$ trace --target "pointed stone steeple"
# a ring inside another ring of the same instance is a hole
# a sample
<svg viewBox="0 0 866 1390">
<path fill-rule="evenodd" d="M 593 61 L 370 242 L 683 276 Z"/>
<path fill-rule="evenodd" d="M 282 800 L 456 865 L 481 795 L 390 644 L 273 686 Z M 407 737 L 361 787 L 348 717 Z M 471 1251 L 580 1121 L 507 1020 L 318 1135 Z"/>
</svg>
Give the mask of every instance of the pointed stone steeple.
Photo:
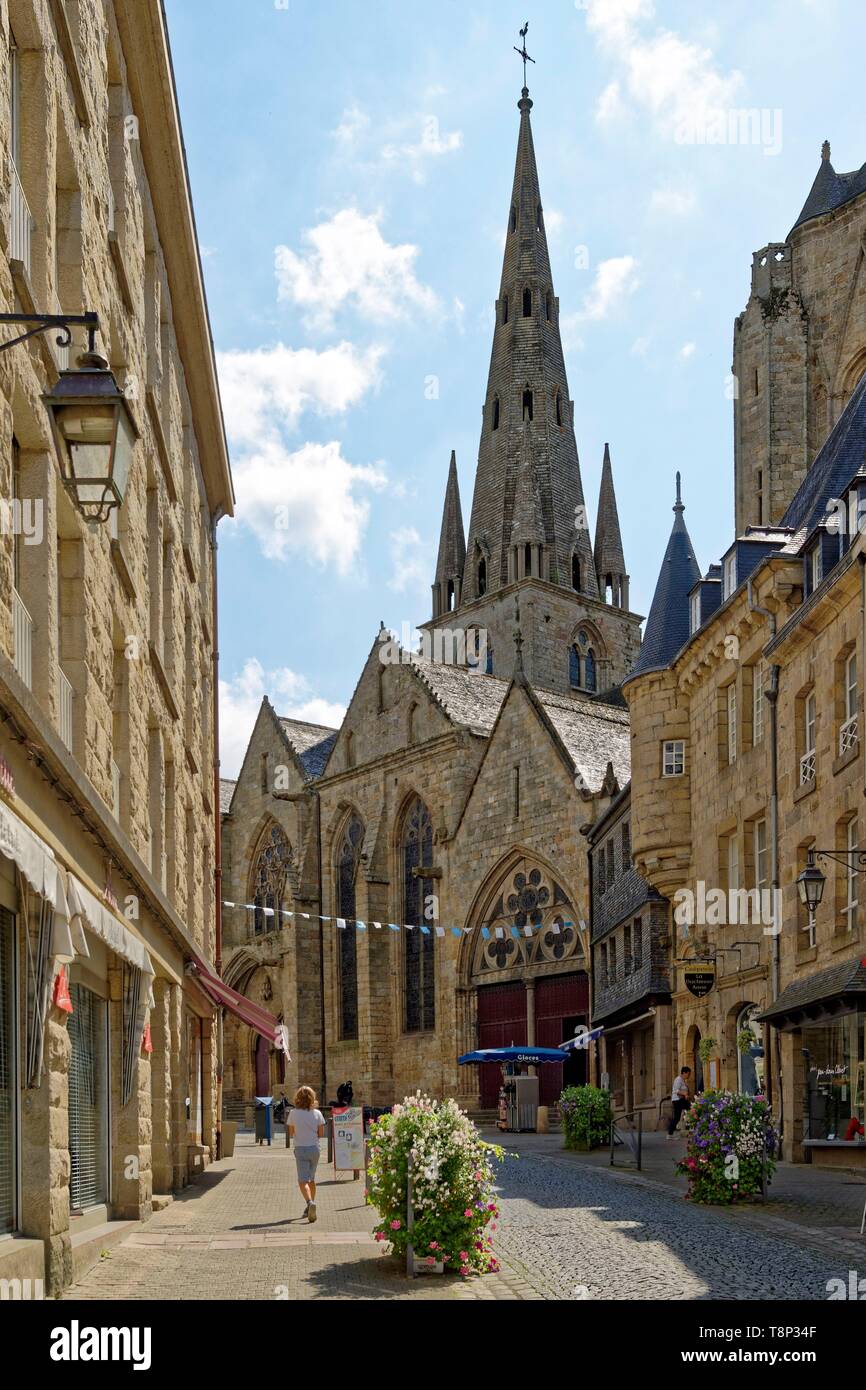
<svg viewBox="0 0 866 1390">
<path fill-rule="evenodd" d="M 433 617 L 437 617 L 460 604 L 462 583 L 466 556 L 466 548 L 456 461 L 456 453 L 452 450 L 450 459 L 433 593 Z"/>
<path fill-rule="evenodd" d="M 515 168 L 480 445 L 462 593 L 468 602 L 524 576 L 514 570 L 514 531 L 524 452 L 529 449 L 541 530 L 531 574 L 595 598 L 598 591 L 589 533 L 580 523 L 584 502 L 558 318 L 559 308 L 554 292 L 530 119 L 532 103 L 525 87 L 519 103 L 520 121 Z"/>
<path fill-rule="evenodd" d="M 663 560 L 646 626 L 640 655 L 628 678 L 668 665 L 689 637 L 689 592 L 701 577 L 689 535 L 683 518 L 684 508 L 681 498 L 681 479 L 677 471 L 676 486 L 675 519 Z"/>
<path fill-rule="evenodd" d="M 629 604 L 628 576 L 626 572 L 612 471 L 609 446 L 605 443 L 596 526 L 594 552 L 599 594 L 605 598 L 610 589 L 610 602 L 615 606 L 627 609 Z"/>
</svg>

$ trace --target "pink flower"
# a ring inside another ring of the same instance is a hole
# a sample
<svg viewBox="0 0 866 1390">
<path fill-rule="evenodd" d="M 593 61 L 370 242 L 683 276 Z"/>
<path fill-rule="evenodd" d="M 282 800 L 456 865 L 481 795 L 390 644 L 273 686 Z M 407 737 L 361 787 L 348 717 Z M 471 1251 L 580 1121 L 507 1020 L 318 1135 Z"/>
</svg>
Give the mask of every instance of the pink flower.
<svg viewBox="0 0 866 1390">
<path fill-rule="evenodd" d="M 390 1228 L 393 1230 L 399 1230 L 401 1227 L 401 1221 L 397 1219 L 390 1221 Z"/>
<path fill-rule="evenodd" d="M 483 1175 L 481 1171 L 479 1170 L 473 1174 L 474 1180 L 478 1181 L 482 1180 Z"/>
<path fill-rule="evenodd" d="M 459 1252 L 459 1257 L 462 1263 L 468 1262 L 468 1253 L 464 1251 Z"/>
<path fill-rule="evenodd" d="M 432 1240 L 429 1244 L 429 1249 L 434 1250 L 438 1250 L 439 1246 L 438 1247 L 438 1242 Z"/>
<path fill-rule="evenodd" d="M 383 1232 L 376 1232 L 374 1238 L 378 1243 L 386 1238 Z"/>
<path fill-rule="evenodd" d="M 471 1217 L 473 1214 L 472 1208 L 468 1208 L 464 1210 L 464 1217 L 467 1218 Z"/>
<path fill-rule="evenodd" d="M 435 1265 L 436 1261 L 434 1256 L 429 1256 L 425 1258 L 428 1265 Z"/>
</svg>

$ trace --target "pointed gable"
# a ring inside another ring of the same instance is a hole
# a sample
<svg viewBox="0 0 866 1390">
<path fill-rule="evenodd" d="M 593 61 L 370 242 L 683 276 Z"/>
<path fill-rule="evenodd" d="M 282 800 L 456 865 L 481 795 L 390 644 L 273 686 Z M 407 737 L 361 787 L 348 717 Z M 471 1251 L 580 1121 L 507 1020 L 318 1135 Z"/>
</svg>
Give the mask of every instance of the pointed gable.
<svg viewBox="0 0 866 1390">
<path fill-rule="evenodd" d="M 677 472 L 676 502 L 674 506 L 675 519 L 659 574 L 638 660 L 629 676 L 629 680 L 643 672 L 667 666 L 689 637 L 689 592 L 700 579 L 700 572 L 683 516 L 684 507 L 681 501 L 680 476 Z"/>
</svg>

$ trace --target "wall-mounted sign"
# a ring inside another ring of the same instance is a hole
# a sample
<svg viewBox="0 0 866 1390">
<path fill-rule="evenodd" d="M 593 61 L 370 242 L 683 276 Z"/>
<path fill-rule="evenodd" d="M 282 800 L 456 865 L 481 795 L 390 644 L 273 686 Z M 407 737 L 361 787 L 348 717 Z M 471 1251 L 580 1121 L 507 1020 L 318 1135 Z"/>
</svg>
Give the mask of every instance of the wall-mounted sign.
<svg viewBox="0 0 866 1390">
<path fill-rule="evenodd" d="M 701 998 L 710 993 L 714 986 L 716 977 L 716 968 L 713 962 L 697 962 L 689 961 L 684 967 L 683 974 L 684 982 L 688 990 L 696 997 Z"/>
</svg>

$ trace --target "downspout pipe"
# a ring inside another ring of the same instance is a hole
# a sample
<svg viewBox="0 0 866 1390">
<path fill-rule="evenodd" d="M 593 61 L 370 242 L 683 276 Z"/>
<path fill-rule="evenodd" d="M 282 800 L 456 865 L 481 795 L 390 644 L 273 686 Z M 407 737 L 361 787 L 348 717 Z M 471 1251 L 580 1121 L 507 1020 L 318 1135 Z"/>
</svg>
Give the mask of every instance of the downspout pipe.
<svg viewBox="0 0 866 1390">
<path fill-rule="evenodd" d="M 210 544 L 212 560 L 211 592 L 212 665 L 213 784 L 215 837 L 214 842 L 214 962 L 216 975 L 221 978 L 222 972 L 222 879 L 221 856 L 220 763 L 219 742 L 219 691 L 217 526 L 225 511 L 221 505 L 212 516 L 210 532 Z M 217 1083 L 216 1158 L 222 1158 L 222 1119 L 224 1056 L 224 1008 L 217 1011 Z"/>
<path fill-rule="evenodd" d="M 778 825 L 778 729 L 777 708 L 779 688 L 779 665 L 770 664 L 770 689 L 764 693 L 769 705 L 770 725 L 770 785 L 769 808 L 771 864 L 771 885 L 773 896 L 773 933 L 771 939 L 771 982 L 772 1000 L 777 999 L 780 992 L 780 942 L 781 924 L 777 916 L 777 906 L 780 900 L 779 848 Z M 773 1039 L 771 1051 L 774 1064 L 769 1071 L 771 1087 L 769 1099 L 772 1105 L 773 1089 L 778 1091 L 778 1113 L 780 1144 L 784 1131 L 784 1096 L 782 1082 L 781 1036 L 778 1029 L 772 1029 Z M 771 637 L 775 636 L 777 628 L 776 615 L 755 601 L 752 577 L 747 580 L 747 593 L 750 610 L 766 619 Z"/>
</svg>

